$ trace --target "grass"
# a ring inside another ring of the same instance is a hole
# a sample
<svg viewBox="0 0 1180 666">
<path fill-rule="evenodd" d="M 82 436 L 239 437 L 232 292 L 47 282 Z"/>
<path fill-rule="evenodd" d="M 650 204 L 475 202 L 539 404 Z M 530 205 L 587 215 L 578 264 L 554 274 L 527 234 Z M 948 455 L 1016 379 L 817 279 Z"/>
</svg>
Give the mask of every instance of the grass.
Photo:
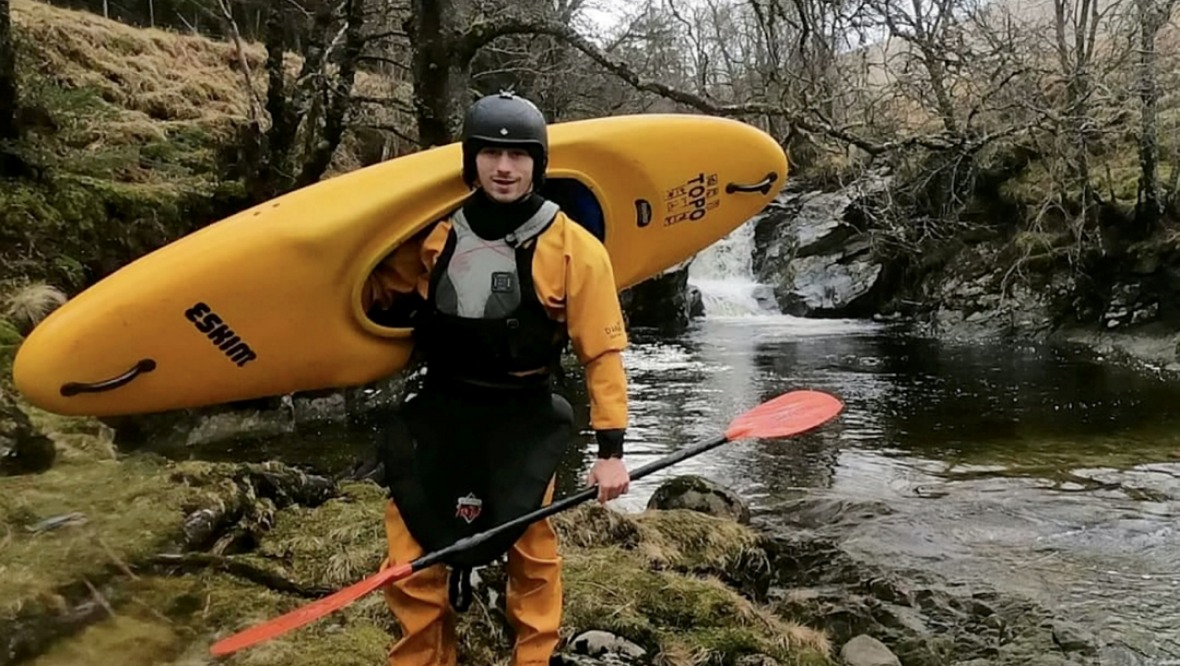
<svg viewBox="0 0 1180 666">
<path fill-rule="evenodd" d="M 148 121 L 229 121 L 246 116 L 247 107 L 240 77 L 227 76 L 237 59 L 233 44 L 161 30 L 136 28 L 87 12 L 74 11 L 31 0 L 19 0 L 12 3 L 13 24 L 25 42 L 36 43 L 36 53 L 30 53 L 31 63 L 43 71 L 53 73 L 51 81 L 63 89 L 91 89 L 105 101 L 123 110 L 122 119 L 143 121 L 138 130 L 148 134 L 159 131 L 159 127 Z M 265 60 L 265 52 L 259 45 L 248 45 L 245 52 L 250 68 L 259 68 Z"/>
<path fill-rule="evenodd" d="M 152 553 L 172 550 L 186 505 L 207 489 L 179 483 L 181 477 L 198 487 L 224 468 L 199 462 L 171 463 L 138 454 L 119 459 L 81 422 L 67 432 L 53 432 L 63 452 L 61 463 L 43 475 L 0 479 L 0 577 L 1 621 L 22 611 L 51 608 L 58 589 L 83 579 L 101 581 L 105 573 L 118 591 L 112 598 L 112 616 L 56 643 L 33 663 L 45 666 L 71 663 L 204 664 L 207 646 L 216 639 L 308 602 L 222 573 L 199 571 L 169 576 L 154 570 L 140 570 L 134 579 L 120 570 Z M 660 665 L 730 664 L 743 654 L 767 654 L 784 664 L 826 664 L 831 648 L 824 633 L 780 619 L 722 581 L 730 570 L 758 563 L 757 535 L 744 525 L 688 511 L 649 512 L 635 517 L 584 504 L 554 519 L 563 543 L 565 596 L 563 635 L 568 638 L 590 629 L 610 630 L 644 646 Z M 279 512 L 257 551 L 239 557 L 308 586 L 342 587 L 376 571 L 384 554 L 383 491 L 370 483 L 342 484 L 341 495 L 315 508 L 291 507 Z M 372 594 L 328 618 L 227 659 L 226 664 L 261 666 L 285 664 L 372 664 L 382 660 L 400 632 L 381 594 Z M 459 621 L 463 658 L 480 663 L 506 663 L 510 653 L 510 633 L 500 605 L 480 598 Z M 26 529 L 38 520 L 79 511 L 88 521 L 37 535 Z M 480 572 L 495 584 L 503 582 L 503 568 L 495 565 Z M 47 419 L 38 423 L 64 425 Z"/>
<path fill-rule="evenodd" d="M 108 570 L 165 547 L 180 532 L 182 489 L 173 488 L 157 463 L 144 459 L 120 461 L 76 454 L 65 458 L 44 474 L 0 479 L 0 529 L 5 530 L 4 545 L 0 553 L 0 618 L 15 616 L 29 600 L 55 596 L 57 589 L 75 582 L 82 577 L 106 578 Z M 39 521 L 74 513 L 81 514 L 86 522 L 39 533 L 30 531 Z"/>
<path fill-rule="evenodd" d="M 4 324 L 16 332 L 23 330 L 28 332 L 41 321 L 53 310 L 66 302 L 66 295 L 55 287 L 41 282 L 34 282 L 9 290 L 4 290 L 5 295 L 0 296 L 0 314 L 3 318 Z M 0 344 L 14 344 L 18 341 L 0 331 Z"/>
<path fill-rule="evenodd" d="M 216 153 L 247 117 L 247 98 L 240 77 L 233 76 L 234 50 L 230 44 L 158 30 L 137 29 L 90 13 L 63 9 L 32 0 L 11 3 L 23 102 L 42 109 L 51 117 L 52 128 L 30 134 L 31 148 L 68 174 L 128 185 L 167 185 L 166 190 L 198 189 L 216 179 Z M 258 46 L 248 51 L 256 67 L 266 57 Z"/>
<path fill-rule="evenodd" d="M 295 580 L 312 581 L 335 587 L 342 587 L 376 571 L 382 561 L 384 537 L 382 505 L 383 491 L 372 483 L 345 485 L 343 498 L 334 499 L 315 509 L 297 506 L 279 514 L 271 531 L 258 552 L 259 558 L 286 563 Z"/>
<path fill-rule="evenodd" d="M 826 653 L 830 648 L 824 635 L 812 629 L 784 621 L 742 597 L 714 576 L 702 576 L 655 568 L 642 553 L 611 546 L 587 551 L 574 551 L 567 557 L 566 572 L 567 586 L 566 623 L 582 630 L 601 629 L 629 638 L 655 655 L 659 664 L 724 664 L 746 654 L 767 654 L 783 663 L 799 663 Z"/>
<path fill-rule="evenodd" d="M 46 98 L 47 106 L 63 129 L 71 130 L 71 157 L 139 158 L 139 170 L 121 175 L 151 180 L 170 180 L 189 172 L 212 178 L 214 150 L 232 141 L 235 132 L 249 116 L 250 100 L 234 43 L 158 29 L 137 28 L 87 12 L 64 9 L 33 0 L 14 0 L 11 5 L 14 30 L 19 43 L 23 90 L 36 101 Z M 360 95 L 409 102 L 409 84 L 364 71 L 358 73 L 354 91 Z M 265 48 L 261 43 L 242 44 L 255 95 L 266 99 Z M 355 168 L 358 157 L 347 149 L 357 147 L 351 133 L 330 170 L 333 174 Z M 383 111 L 366 110 L 364 119 L 384 123 L 405 122 L 388 109 Z M 297 54 L 286 54 L 286 74 L 293 81 L 303 62 Z"/>
<path fill-rule="evenodd" d="M 242 208 L 248 202 L 236 169 L 238 136 L 249 118 L 250 103 L 234 44 L 164 30 L 135 28 L 88 12 L 65 9 L 32 0 L 14 0 L 11 9 L 22 105 L 31 119 L 17 152 L 37 170 L 37 177 L 7 181 L 0 191 L 0 279 L 19 277 L 41 279 L 71 294 L 133 259 Z M 324 177 L 353 170 L 370 160 L 382 135 L 353 128 L 346 132 Z M 355 94 L 405 103 L 409 96 L 408 84 L 369 72 L 357 73 Z M 404 125 L 409 120 L 391 104 L 358 106 L 352 117 L 356 124 Z M 256 94 L 265 100 L 265 49 L 260 43 L 242 45 Z M 285 63 L 289 82 L 294 80 L 302 63 L 300 56 L 289 53 Z"/>
<path fill-rule="evenodd" d="M 567 552 L 565 569 L 567 582 L 566 623 L 580 631 L 600 629 L 626 636 L 657 656 L 657 664 L 721 664 L 747 653 L 767 654 L 785 663 L 805 663 L 826 656 L 831 648 L 825 635 L 810 628 L 784 621 L 744 598 L 720 579 L 765 564 L 756 532 L 735 522 L 684 510 L 646 512 L 638 516 L 624 515 L 589 504 L 556 517 L 555 523 Z"/>
</svg>

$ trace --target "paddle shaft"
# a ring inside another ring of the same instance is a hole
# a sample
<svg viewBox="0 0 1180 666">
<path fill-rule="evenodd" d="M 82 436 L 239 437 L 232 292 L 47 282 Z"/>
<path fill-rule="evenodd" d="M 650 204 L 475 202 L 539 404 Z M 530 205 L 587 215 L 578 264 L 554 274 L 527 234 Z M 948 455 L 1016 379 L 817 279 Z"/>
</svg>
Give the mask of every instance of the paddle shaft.
<svg viewBox="0 0 1180 666">
<path fill-rule="evenodd" d="M 416 572 L 438 563 L 453 554 L 478 545 L 506 531 L 540 520 L 597 497 L 598 487 L 592 486 L 575 494 L 485 531 L 460 540 L 447 547 L 423 556 L 411 562 L 411 572 Z M 633 481 L 728 442 L 727 436 L 721 435 L 698 443 L 631 471 L 628 478 Z"/>
</svg>

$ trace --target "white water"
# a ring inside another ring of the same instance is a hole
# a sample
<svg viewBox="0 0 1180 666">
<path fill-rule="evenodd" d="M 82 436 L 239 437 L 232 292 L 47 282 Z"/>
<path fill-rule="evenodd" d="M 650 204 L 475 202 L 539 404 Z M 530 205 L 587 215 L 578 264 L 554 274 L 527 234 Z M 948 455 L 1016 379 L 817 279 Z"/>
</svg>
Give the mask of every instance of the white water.
<svg viewBox="0 0 1180 666">
<path fill-rule="evenodd" d="M 780 314 L 772 299 L 765 308 L 755 297 L 756 290 L 762 287 L 766 295 L 771 295 L 771 291 L 755 281 L 752 265 L 755 220 L 751 220 L 734 230 L 731 234 L 715 243 L 697 255 L 690 266 L 688 282 L 700 290 L 706 317 L 711 318 L 732 316 L 771 315 Z"/>
<path fill-rule="evenodd" d="M 688 283 L 700 290 L 705 311 L 704 319 L 718 322 L 739 319 L 744 326 L 763 325 L 759 338 L 783 336 L 797 337 L 851 334 L 876 329 L 881 326 L 873 321 L 852 319 L 813 319 L 782 314 L 771 287 L 755 280 L 753 267 L 754 235 L 757 219 L 752 219 L 737 228 L 729 235 L 709 246 L 695 257 L 689 267 Z"/>
</svg>

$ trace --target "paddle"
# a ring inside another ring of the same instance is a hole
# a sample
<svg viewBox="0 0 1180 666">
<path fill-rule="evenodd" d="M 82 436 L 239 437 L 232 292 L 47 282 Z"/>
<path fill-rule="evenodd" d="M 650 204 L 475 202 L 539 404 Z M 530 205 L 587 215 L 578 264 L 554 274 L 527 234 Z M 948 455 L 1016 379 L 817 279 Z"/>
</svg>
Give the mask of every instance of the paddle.
<svg viewBox="0 0 1180 666">
<path fill-rule="evenodd" d="M 460 540 L 448 547 L 425 555 L 409 563 L 391 566 L 376 574 L 326 597 L 281 616 L 228 637 L 214 644 L 210 652 L 215 656 L 223 656 L 278 636 L 340 609 L 376 589 L 440 562 L 455 553 L 479 544 L 506 530 L 537 521 L 597 497 L 598 489 L 594 486 L 486 531 Z M 781 395 L 742 414 L 731 421 L 723 435 L 706 440 L 631 471 L 629 477 L 635 480 L 730 441 L 746 438 L 775 438 L 796 435 L 820 426 L 838 415 L 843 408 L 842 402 L 829 394 L 813 391 L 794 391 Z"/>
</svg>

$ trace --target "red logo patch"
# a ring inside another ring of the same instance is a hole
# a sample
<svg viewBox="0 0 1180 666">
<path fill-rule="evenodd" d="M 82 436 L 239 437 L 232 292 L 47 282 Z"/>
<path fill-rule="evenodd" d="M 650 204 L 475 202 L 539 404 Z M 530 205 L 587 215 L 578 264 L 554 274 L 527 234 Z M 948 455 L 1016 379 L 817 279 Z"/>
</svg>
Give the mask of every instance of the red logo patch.
<svg viewBox="0 0 1180 666">
<path fill-rule="evenodd" d="M 482 502 L 479 498 L 475 497 L 473 493 L 469 493 L 467 496 L 458 498 L 457 504 L 456 517 L 463 518 L 469 525 L 478 518 L 482 510 Z"/>
</svg>

